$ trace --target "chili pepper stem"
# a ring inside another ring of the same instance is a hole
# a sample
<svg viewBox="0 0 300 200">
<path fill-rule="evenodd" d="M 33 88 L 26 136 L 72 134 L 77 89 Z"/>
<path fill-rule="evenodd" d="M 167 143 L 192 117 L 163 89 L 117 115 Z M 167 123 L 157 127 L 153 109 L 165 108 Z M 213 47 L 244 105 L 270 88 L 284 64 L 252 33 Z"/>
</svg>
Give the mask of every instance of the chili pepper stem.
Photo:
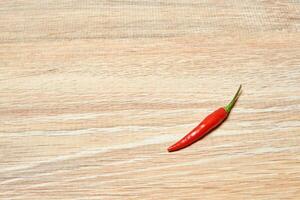
<svg viewBox="0 0 300 200">
<path fill-rule="evenodd" d="M 227 113 L 231 113 L 229 112 L 231 111 L 239 96 L 242 86 L 243 85 L 240 85 L 235 95 L 229 104 L 223 108 L 225 109 Z"/>
</svg>

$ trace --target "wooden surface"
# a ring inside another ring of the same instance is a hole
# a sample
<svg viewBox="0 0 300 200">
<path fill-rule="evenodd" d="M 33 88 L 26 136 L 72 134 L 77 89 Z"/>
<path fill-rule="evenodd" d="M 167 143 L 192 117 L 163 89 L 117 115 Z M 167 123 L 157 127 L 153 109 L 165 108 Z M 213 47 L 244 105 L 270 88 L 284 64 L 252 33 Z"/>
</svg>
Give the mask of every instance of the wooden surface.
<svg viewBox="0 0 300 200">
<path fill-rule="evenodd" d="M 13 0 L 1 0 L 0 6 L 0 199 L 7 199 L 207 199 L 300 199 L 300 1 L 295 1 L 212 1 L 180 0 L 172 1 L 154 0 L 103 1 Z M 199 123 L 201 119 L 215 109 L 228 103 L 234 94 L 239 84 L 243 84 L 243 93 L 227 121 L 219 128 L 199 142 L 184 150 L 169 154 L 165 149 Z"/>
</svg>

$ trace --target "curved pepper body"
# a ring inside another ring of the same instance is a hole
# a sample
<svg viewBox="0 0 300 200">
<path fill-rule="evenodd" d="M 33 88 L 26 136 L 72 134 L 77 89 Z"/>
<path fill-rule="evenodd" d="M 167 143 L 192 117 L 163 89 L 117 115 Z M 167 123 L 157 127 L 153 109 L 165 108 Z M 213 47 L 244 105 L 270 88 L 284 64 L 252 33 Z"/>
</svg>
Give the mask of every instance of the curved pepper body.
<svg viewBox="0 0 300 200">
<path fill-rule="evenodd" d="M 215 128 L 223 122 L 227 117 L 231 111 L 239 96 L 241 89 L 242 86 L 240 85 L 235 95 L 229 104 L 226 106 L 218 109 L 206 117 L 201 123 L 185 136 L 180 140 L 176 143 L 168 148 L 168 152 L 176 151 L 184 148 L 192 144 L 203 137 L 207 134 L 213 129 Z"/>
<path fill-rule="evenodd" d="M 226 108 L 221 107 L 209 115 L 197 126 L 185 136 L 180 140 L 176 143 L 168 148 L 168 152 L 176 151 L 186 147 L 192 144 L 203 137 L 213 129 L 223 122 L 227 117 L 229 113 L 224 109 Z"/>
</svg>

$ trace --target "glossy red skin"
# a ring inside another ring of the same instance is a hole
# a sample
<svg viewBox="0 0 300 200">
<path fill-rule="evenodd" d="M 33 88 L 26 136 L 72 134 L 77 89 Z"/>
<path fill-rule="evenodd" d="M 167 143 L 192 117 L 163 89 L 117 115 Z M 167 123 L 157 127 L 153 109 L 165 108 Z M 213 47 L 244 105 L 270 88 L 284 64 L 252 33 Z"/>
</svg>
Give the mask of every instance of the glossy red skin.
<svg viewBox="0 0 300 200">
<path fill-rule="evenodd" d="M 184 148 L 192 144 L 203 137 L 207 134 L 213 129 L 219 125 L 227 118 L 228 114 L 225 109 L 221 107 L 209 115 L 197 126 L 185 136 L 180 140 L 176 143 L 168 148 L 168 152 L 176 151 Z"/>
</svg>

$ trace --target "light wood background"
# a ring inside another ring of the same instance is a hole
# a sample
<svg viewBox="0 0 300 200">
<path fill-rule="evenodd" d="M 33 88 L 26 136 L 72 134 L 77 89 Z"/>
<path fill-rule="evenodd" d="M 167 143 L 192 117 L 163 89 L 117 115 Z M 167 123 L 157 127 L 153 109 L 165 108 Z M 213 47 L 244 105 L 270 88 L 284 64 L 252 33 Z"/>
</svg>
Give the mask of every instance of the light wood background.
<svg viewBox="0 0 300 200">
<path fill-rule="evenodd" d="M 37 0 L 1 0 L 0 8 L 0 199 L 162 199 L 300 199 L 300 1 L 222 1 L 174 0 L 81 1 Z M 199 142 L 184 150 L 173 153 L 166 152 L 167 147 L 183 136 L 212 111 L 228 103 L 237 89 L 239 84 L 243 84 L 243 93 L 227 121 L 219 128 Z"/>
</svg>

